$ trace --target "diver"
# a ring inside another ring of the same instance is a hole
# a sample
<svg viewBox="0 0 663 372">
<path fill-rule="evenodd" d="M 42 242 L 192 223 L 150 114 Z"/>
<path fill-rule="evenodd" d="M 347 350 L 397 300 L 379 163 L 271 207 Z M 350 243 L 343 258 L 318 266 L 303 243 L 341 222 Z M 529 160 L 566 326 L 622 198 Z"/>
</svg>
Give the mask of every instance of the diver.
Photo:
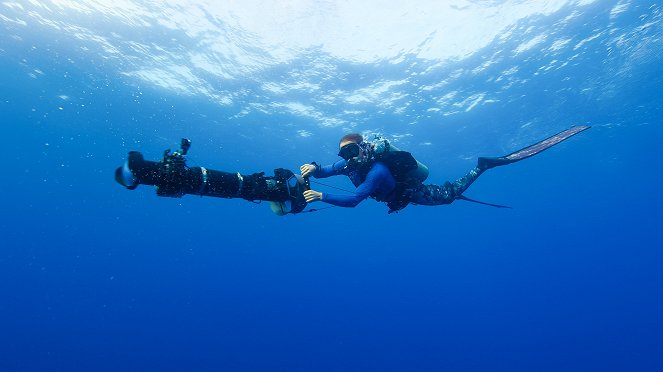
<svg viewBox="0 0 663 372">
<path fill-rule="evenodd" d="M 338 154 L 342 159 L 330 165 L 322 166 L 314 162 L 302 165 L 300 169 L 302 178 L 324 178 L 337 175 L 347 175 L 356 188 L 355 192 L 348 195 L 324 193 L 309 189 L 304 191 L 303 195 L 306 202 L 322 201 L 339 207 L 354 207 L 369 197 L 387 204 L 390 213 L 401 210 L 409 204 L 420 205 L 440 205 L 449 204 L 458 199 L 476 202 L 462 195 L 482 173 L 491 168 L 513 163 L 535 155 L 589 128 L 589 126 L 575 126 L 537 143 L 502 157 L 479 157 L 476 166 L 464 176 L 452 182 L 446 182 L 442 185 L 424 184 L 428 174 L 428 168 L 417 160 L 408 152 L 400 150 L 382 138 L 368 143 L 359 133 L 353 133 L 343 136 L 340 141 Z M 478 202 L 499 207 L 503 206 Z"/>
<path fill-rule="evenodd" d="M 480 157 L 476 167 L 454 182 L 446 182 L 442 186 L 422 183 L 428 178 L 428 168 L 417 160 L 408 152 L 402 151 L 388 141 L 380 138 L 370 143 L 365 141 L 361 135 L 355 133 L 344 136 L 339 143 L 339 156 L 343 159 L 333 164 L 323 167 L 314 162 L 300 166 L 301 176 L 283 168 L 276 168 L 273 175 L 267 175 L 263 172 L 246 174 L 209 169 L 204 167 L 188 167 L 186 156 L 191 144 L 190 139 L 182 139 L 180 149 L 171 153 L 170 149 L 165 150 L 160 161 L 146 161 L 140 152 L 131 151 L 124 165 L 115 170 L 115 180 L 131 191 L 142 185 L 156 186 L 157 196 L 179 198 L 186 194 L 223 198 L 240 198 L 254 202 L 266 201 L 277 215 L 304 213 L 308 203 L 319 200 L 336 206 L 353 207 L 369 197 L 388 204 L 389 213 L 401 210 L 409 204 L 430 205 L 449 204 L 458 199 L 466 200 L 500 207 L 504 206 L 480 202 L 462 196 L 466 189 L 485 171 L 491 168 L 516 162 L 537 154 L 589 128 L 588 126 L 575 126 L 537 143 L 505 156 L 492 158 Z M 323 178 L 336 175 L 347 175 L 356 187 L 356 191 L 348 195 L 335 195 L 311 190 L 309 177 Z"/>
</svg>

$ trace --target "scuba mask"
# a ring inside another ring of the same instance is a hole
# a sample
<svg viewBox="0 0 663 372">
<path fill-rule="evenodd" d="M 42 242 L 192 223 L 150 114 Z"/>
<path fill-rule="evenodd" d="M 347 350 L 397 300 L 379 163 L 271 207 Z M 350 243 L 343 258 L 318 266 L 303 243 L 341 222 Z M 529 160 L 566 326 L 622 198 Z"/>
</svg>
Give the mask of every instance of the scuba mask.
<svg viewBox="0 0 663 372">
<path fill-rule="evenodd" d="M 359 144 L 355 143 L 349 143 L 342 147 L 337 155 L 344 159 L 347 161 L 360 155 L 360 148 Z"/>
</svg>

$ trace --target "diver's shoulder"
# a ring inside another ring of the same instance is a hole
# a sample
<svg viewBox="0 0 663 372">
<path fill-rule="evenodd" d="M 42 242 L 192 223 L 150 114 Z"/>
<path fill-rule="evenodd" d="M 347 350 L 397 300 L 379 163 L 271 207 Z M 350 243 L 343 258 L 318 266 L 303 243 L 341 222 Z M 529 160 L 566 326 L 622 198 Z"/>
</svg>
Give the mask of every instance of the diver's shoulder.
<svg viewBox="0 0 663 372">
<path fill-rule="evenodd" d="M 390 168 L 388 166 L 384 161 L 380 160 L 375 160 L 371 166 L 371 167 L 370 171 L 374 172 L 387 173 L 391 174 Z"/>
</svg>

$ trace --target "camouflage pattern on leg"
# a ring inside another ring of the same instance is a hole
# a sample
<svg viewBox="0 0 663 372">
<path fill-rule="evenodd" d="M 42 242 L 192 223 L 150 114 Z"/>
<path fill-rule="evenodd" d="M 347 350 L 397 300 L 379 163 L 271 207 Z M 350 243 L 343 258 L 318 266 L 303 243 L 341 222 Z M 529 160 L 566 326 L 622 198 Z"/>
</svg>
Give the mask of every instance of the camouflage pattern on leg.
<svg viewBox="0 0 663 372">
<path fill-rule="evenodd" d="M 452 183 L 446 182 L 442 186 L 431 184 L 427 185 L 421 184 L 413 191 L 410 201 L 412 204 L 427 205 L 435 205 L 450 204 L 460 195 L 485 171 L 479 168 L 474 168 L 465 175 Z"/>
</svg>

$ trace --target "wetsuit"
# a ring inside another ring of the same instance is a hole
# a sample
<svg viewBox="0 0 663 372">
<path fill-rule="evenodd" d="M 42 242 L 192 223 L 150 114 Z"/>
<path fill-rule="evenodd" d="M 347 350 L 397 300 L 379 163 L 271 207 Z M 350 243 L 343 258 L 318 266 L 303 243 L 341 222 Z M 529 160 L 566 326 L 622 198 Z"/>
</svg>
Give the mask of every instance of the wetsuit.
<svg viewBox="0 0 663 372">
<path fill-rule="evenodd" d="M 379 161 L 373 162 L 365 176 L 359 166 L 348 166 L 346 160 L 341 160 L 331 165 L 318 167 L 312 175 L 317 178 L 324 178 L 336 175 L 347 175 L 357 188 L 354 193 L 347 195 L 340 195 L 323 193 L 322 201 L 341 207 L 354 207 L 366 198 L 371 197 L 384 202 L 391 202 L 397 199 L 404 199 L 404 203 L 399 209 L 404 208 L 408 203 L 423 205 L 435 205 L 450 204 L 470 186 L 479 176 L 484 171 L 476 167 L 462 177 L 452 183 L 448 182 L 441 186 L 432 184 L 426 185 L 419 183 L 411 185 L 401 193 L 395 192 L 398 184 L 387 166 Z"/>
<path fill-rule="evenodd" d="M 333 205 L 344 207 L 354 207 L 362 201 L 370 196 L 382 201 L 389 201 L 393 196 L 392 194 L 396 186 L 396 182 L 386 165 L 381 162 L 374 162 L 374 163 L 363 178 L 359 166 L 349 167 L 346 160 L 341 160 L 331 165 L 318 167 L 312 175 L 317 178 L 324 178 L 336 175 L 347 175 L 351 180 L 356 188 L 354 193 L 347 195 L 340 195 L 323 193 L 322 201 L 326 202 Z"/>
<path fill-rule="evenodd" d="M 445 182 L 442 186 L 431 184 L 426 185 L 420 184 L 411 191 L 409 202 L 413 204 L 426 205 L 435 205 L 450 204 L 456 199 L 485 171 L 477 167 L 471 170 L 464 176 L 454 181 L 453 183 Z"/>
</svg>

